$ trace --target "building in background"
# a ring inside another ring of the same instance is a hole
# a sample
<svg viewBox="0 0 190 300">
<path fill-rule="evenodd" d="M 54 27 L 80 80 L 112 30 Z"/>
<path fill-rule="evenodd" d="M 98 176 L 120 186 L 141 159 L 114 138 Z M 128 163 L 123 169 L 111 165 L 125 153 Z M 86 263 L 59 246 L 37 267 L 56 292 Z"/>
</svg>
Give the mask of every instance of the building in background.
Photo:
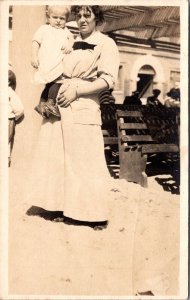
<svg viewBox="0 0 190 300">
<path fill-rule="evenodd" d="M 162 102 L 166 94 L 180 79 L 180 7 L 172 6 L 103 6 L 106 21 L 99 29 L 113 38 L 116 42 L 118 46 L 120 54 L 120 64 L 118 80 L 114 90 L 114 94 L 117 103 L 122 103 L 125 96 L 130 95 L 135 90 L 139 90 L 141 98 L 146 98 L 152 94 L 152 90 L 156 88 L 161 90 L 160 98 Z M 20 77 L 22 81 L 26 81 L 25 72 L 23 72 L 24 64 L 28 68 L 27 72 L 33 73 L 29 63 L 31 38 L 34 32 L 39 25 L 46 22 L 46 16 L 47 6 L 24 6 L 16 5 L 10 7 L 10 15 L 9 19 L 10 33 L 10 59 L 18 77 L 18 72 L 22 73 Z M 73 32 L 77 33 L 77 27 L 72 15 L 68 25 Z M 19 51 L 20 56 L 15 55 Z"/>
</svg>

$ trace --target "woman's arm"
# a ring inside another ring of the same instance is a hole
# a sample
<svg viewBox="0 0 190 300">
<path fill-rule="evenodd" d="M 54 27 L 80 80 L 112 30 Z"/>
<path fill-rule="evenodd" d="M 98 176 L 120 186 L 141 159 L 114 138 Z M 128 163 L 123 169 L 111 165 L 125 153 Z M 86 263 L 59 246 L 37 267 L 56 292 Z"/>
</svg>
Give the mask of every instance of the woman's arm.
<svg viewBox="0 0 190 300">
<path fill-rule="evenodd" d="M 78 84 L 78 86 L 68 86 L 68 84 L 63 84 L 60 89 L 58 98 L 57 99 L 58 103 L 61 107 L 65 107 L 69 106 L 71 102 L 77 99 L 78 97 L 98 93 L 103 90 L 107 88 L 113 88 L 115 82 L 117 78 L 119 66 L 119 54 L 118 49 L 115 43 L 111 38 L 105 37 L 103 46 L 101 50 L 101 54 L 98 62 L 97 75 L 98 77 L 95 81 L 91 82 L 86 81 L 85 84 Z"/>
<path fill-rule="evenodd" d="M 77 86 L 68 86 L 68 84 L 62 84 L 59 91 L 59 95 L 57 99 L 58 104 L 62 107 L 66 107 L 70 105 L 70 103 L 77 99 L 78 97 L 87 95 L 92 94 L 97 94 L 101 91 L 109 87 L 106 81 L 102 78 L 99 78 L 92 82 L 90 82 L 86 81 L 85 84 L 84 84 Z"/>
</svg>

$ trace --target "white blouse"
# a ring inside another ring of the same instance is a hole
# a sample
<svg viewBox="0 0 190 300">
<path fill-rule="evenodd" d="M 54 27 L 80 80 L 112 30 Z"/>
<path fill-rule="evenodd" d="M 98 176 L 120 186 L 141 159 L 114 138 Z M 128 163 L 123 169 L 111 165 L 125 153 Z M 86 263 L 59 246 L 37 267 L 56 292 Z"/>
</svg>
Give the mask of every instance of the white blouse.
<svg viewBox="0 0 190 300">
<path fill-rule="evenodd" d="M 98 31 L 97 31 L 86 39 L 82 39 L 80 35 L 76 38 L 74 45 L 77 42 L 84 42 L 95 48 L 93 49 L 80 49 L 74 50 L 69 54 L 65 55 L 63 62 L 63 75 L 69 78 L 73 78 L 73 77 L 85 79 L 95 79 L 99 77 L 103 78 L 108 84 L 109 88 L 113 88 L 116 81 L 118 75 L 119 63 L 119 52 L 117 46 L 113 40 L 107 36 Z"/>
<path fill-rule="evenodd" d="M 98 78 L 104 79 L 107 83 L 109 88 L 113 88 L 115 83 L 117 79 L 119 66 L 119 52 L 117 47 L 114 41 L 110 38 L 103 34 L 97 31 L 84 40 L 79 36 L 77 37 L 73 46 L 73 51 L 69 54 L 65 55 L 63 62 L 63 82 L 68 80 L 69 84 L 78 85 L 85 84 L 86 80 L 92 81 Z M 88 95 L 82 96 L 77 101 L 73 101 L 70 105 L 72 112 L 73 119 L 74 123 L 82 124 L 101 125 L 101 117 L 99 101 L 97 93 Z M 64 109 L 62 109 L 62 113 L 64 114 Z M 64 121 L 64 115 L 63 117 L 63 123 Z"/>
</svg>

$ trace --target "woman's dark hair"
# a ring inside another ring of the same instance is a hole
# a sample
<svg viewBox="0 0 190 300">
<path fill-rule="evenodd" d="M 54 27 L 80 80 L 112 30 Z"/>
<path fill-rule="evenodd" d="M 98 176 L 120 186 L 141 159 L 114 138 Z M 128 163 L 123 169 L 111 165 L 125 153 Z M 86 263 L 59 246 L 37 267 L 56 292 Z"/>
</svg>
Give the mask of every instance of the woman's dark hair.
<svg viewBox="0 0 190 300">
<path fill-rule="evenodd" d="M 14 91 L 16 88 L 16 77 L 15 73 L 11 70 L 8 70 L 8 86 L 10 86 Z"/>
<path fill-rule="evenodd" d="M 104 21 L 104 17 L 103 12 L 100 7 L 101 6 L 96 5 L 92 6 L 88 5 L 84 6 L 82 5 L 74 6 L 76 5 L 72 6 L 71 7 L 71 15 L 72 13 L 75 17 L 82 9 L 86 9 L 87 11 L 91 11 L 90 10 L 94 13 L 96 20 L 96 25 L 101 25 Z"/>
</svg>

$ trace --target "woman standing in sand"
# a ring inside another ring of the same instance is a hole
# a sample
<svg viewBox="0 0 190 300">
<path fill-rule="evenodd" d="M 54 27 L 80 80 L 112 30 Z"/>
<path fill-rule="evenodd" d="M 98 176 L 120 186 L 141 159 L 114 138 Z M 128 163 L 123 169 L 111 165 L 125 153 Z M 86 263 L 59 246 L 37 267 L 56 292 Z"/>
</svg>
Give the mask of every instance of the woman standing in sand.
<svg viewBox="0 0 190 300">
<path fill-rule="evenodd" d="M 46 139 L 47 151 L 45 161 L 43 157 L 43 169 L 47 167 L 46 162 L 51 168 L 46 175 L 46 183 L 48 190 L 50 185 L 52 189 L 48 195 L 48 201 L 40 203 L 44 194 L 38 194 L 39 206 L 51 209 L 53 202 L 54 210 L 61 209 L 64 213 L 64 221 L 66 224 L 81 225 L 86 225 L 96 229 L 101 229 L 107 227 L 108 213 L 109 190 L 111 189 L 110 178 L 105 159 L 103 138 L 101 130 L 101 116 L 98 95 L 101 91 L 108 88 L 112 89 L 117 78 L 119 66 L 119 55 L 117 47 L 114 41 L 97 30 L 95 27 L 103 22 L 103 15 L 99 6 L 72 6 L 71 11 L 74 15 L 80 32 L 74 43 L 72 52 L 66 55 L 63 61 L 63 83 L 59 91 L 58 104 L 61 116 L 61 121 L 53 120 L 53 118 L 43 121 L 41 138 Z M 38 160 L 40 155 L 42 149 L 38 151 Z M 44 182 L 40 182 L 40 186 L 44 186 Z M 49 175 L 53 179 L 47 179 Z M 42 180 L 44 181 L 44 177 L 42 173 Z M 44 146 L 44 142 L 40 144 Z"/>
</svg>

